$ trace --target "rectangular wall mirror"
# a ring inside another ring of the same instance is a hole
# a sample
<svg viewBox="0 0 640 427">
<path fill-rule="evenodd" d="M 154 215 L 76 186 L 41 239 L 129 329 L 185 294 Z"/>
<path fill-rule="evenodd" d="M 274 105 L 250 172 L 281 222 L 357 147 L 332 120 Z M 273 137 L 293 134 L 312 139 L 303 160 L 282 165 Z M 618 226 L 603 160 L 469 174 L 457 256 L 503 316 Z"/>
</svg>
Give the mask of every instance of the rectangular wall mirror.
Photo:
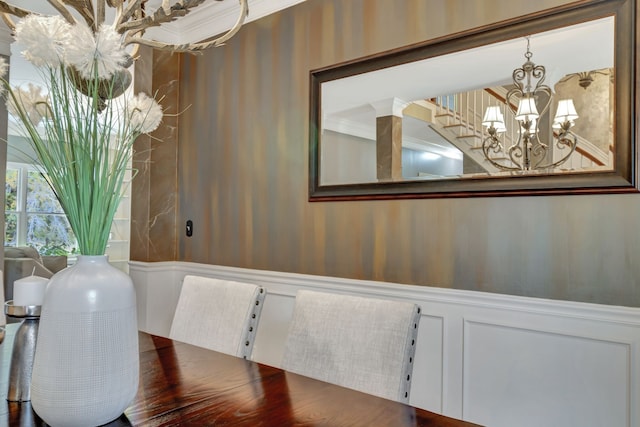
<svg viewBox="0 0 640 427">
<path fill-rule="evenodd" d="M 636 131 L 635 126 L 636 12 L 636 0 L 617 0 L 573 4 L 408 47 L 311 72 L 310 141 L 310 201 L 394 198 L 452 197 L 510 195 L 636 192 Z"/>
</svg>

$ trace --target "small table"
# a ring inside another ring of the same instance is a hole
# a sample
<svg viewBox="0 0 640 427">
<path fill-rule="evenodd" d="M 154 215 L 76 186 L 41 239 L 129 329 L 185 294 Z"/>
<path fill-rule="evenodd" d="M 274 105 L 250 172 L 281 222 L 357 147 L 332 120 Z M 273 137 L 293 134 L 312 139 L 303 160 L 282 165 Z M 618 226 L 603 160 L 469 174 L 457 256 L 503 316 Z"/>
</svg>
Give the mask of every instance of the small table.
<svg viewBox="0 0 640 427">
<path fill-rule="evenodd" d="M 120 418 L 107 426 L 210 426 L 214 425 L 241 426 L 394 426 L 470 427 L 476 425 L 399 403 L 291 373 L 277 368 L 140 332 L 139 337 L 140 361 L 140 386 L 135 400 Z M 0 400 L 0 425 L 19 426 L 46 426 L 32 410 L 30 403 L 7 402 L 4 398 Z M 5 340 L 0 346 L 0 396 L 6 397 L 8 374 L 13 338 L 17 325 L 8 325 Z"/>
</svg>

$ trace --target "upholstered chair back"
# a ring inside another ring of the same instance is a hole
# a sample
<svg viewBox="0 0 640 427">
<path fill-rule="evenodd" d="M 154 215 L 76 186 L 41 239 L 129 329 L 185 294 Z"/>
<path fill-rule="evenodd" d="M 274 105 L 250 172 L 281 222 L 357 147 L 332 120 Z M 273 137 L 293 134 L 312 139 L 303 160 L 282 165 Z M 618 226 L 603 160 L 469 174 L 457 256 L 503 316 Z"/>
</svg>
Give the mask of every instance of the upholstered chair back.
<svg viewBox="0 0 640 427">
<path fill-rule="evenodd" d="M 265 296 L 265 291 L 263 287 L 252 284 L 191 275 L 186 275 L 184 280 L 170 331 L 170 338 L 179 341 L 244 358 L 250 358 L 260 315 Z"/>
<path fill-rule="evenodd" d="M 286 342 L 282 366 L 285 370 L 393 400 L 404 402 L 409 400 L 413 362 L 420 316 L 420 307 L 412 303 L 302 290 L 297 293 L 292 320 Z"/>
</svg>

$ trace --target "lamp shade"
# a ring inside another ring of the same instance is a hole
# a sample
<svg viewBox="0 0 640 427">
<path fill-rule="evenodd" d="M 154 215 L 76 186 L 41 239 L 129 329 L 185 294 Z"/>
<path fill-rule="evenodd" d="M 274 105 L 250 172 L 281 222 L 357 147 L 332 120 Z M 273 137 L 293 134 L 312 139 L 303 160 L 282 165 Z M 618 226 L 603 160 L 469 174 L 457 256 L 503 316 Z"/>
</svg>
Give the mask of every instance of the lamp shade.
<svg viewBox="0 0 640 427">
<path fill-rule="evenodd" d="M 519 121 L 537 119 L 539 116 L 535 102 L 534 98 L 527 96 L 520 100 L 515 118 Z"/>
<path fill-rule="evenodd" d="M 576 110 L 572 100 L 570 99 L 563 99 L 558 102 L 558 106 L 554 120 L 554 123 L 561 123 L 569 121 L 569 122 L 573 121 L 579 117 Z"/>
<path fill-rule="evenodd" d="M 483 118 L 482 125 L 488 128 L 493 126 L 498 133 L 506 131 L 506 127 L 504 123 L 504 119 L 499 106 L 489 106 L 486 110 Z"/>
</svg>

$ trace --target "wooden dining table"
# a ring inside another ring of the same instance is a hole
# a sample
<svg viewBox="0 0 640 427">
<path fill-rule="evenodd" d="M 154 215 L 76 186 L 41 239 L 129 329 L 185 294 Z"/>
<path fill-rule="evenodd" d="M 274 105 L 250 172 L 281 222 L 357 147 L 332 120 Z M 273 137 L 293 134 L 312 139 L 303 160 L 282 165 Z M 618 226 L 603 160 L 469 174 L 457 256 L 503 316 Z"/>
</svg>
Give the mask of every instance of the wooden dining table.
<svg viewBox="0 0 640 427">
<path fill-rule="evenodd" d="M 109 427 L 124 426 L 335 426 L 400 427 L 404 426 L 457 427 L 468 427 L 477 425 L 403 404 L 291 373 L 281 369 L 145 333 L 139 332 L 140 373 L 139 388 L 135 399 L 120 418 L 108 424 Z M 15 426 L 26 427 L 47 425 L 32 411 L 30 402 L 10 402 L 6 400 L 11 353 L 16 325 L 8 325 L 5 338 L 0 347 L 0 393 L 4 393 L 5 399 L 0 399 L 0 426 Z"/>
</svg>

